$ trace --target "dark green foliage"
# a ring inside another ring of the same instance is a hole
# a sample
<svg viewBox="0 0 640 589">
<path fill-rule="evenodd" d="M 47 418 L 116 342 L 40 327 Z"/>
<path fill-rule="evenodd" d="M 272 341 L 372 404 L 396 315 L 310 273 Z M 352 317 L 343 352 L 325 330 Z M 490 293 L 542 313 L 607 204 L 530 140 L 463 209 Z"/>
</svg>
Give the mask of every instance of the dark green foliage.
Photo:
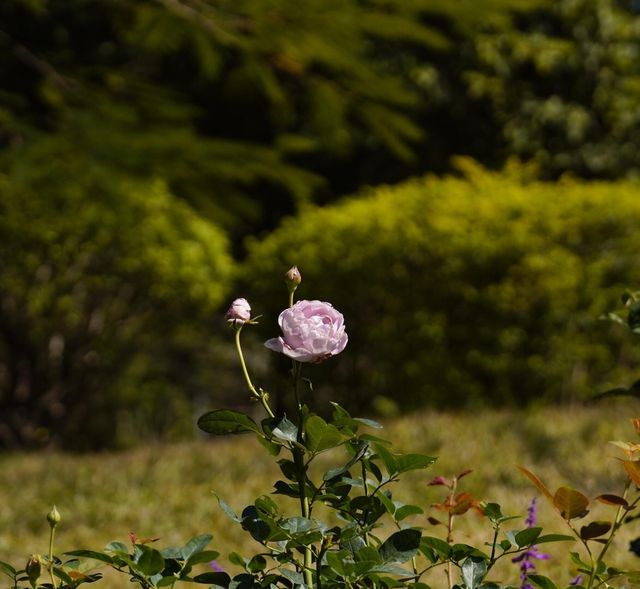
<svg viewBox="0 0 640 589">
<path fill-rule="evenodd" d="M 521 15 L 512 29 L 480 35 L 475 40 L 475 54 L 466 77 L 471 95 L 488 99 L 504 144 L 504 155 L 514 154 L 535 161 L 544 177 L 556 177 L 565 172 L 589 178 L 615 178 L 638 175 L 640 168 L 640 15 L 631 11 L 631 3 L 614 0 L 559 0 L 548 4 L 547 8 Z M 489 151 L 499 147 L 492 137 Z"/>
<path fill-rule="evenodd" d="M 169 193 L 164 182 L 140 182 L 119 180 L 81 155 L 30 153 L 26 163 L 16 163 L 0 176 L 0 329 L 0 444 L 5 447 L 59 441 L 76 449 L 114 444 L 145 433 L 168 433 L 179 415 L 189 416 L 188 402 L 210 376 L 206 371 L 187 377 L 190 369 L 208 349 L 212 331 L 206 323 L 227 294 L 232 269 L 227 240 L 216 226 L 198 217 L 190 207 Z"/>
<path fill-rule="evenodd" d="M 271 278 L 295 262 L 304 277 L 296 295 L 330 301 L 345 315 L 349 341 L 342 364 L 321 377 L 314 377 L 323 367 L 308 369 L 316 382 L 330 381 L 337 387 L 331 394 L 351 406 L 375 406 L 378 395 L 394 399 L 404 408 L 429 403 L 440 406 L 575 399 L 593 395 L 607 382 L 626 382 L 636 354 L 625 341 L 627 336 L 618 326 L 597 319 L 612 306 L 625 286 L 640 282 L 637 262 L 640 187 L 635 184 L 587 184 L 566 182 L 556 185 L 527 181 L 522 170 L 498 176 L 467 165 L 468 179 L 429 179 L 374 191 L 329 208 L 311 210 L 287 221 L 265 241 L 253 243 L 244 274 L 257 313 L 266 313 L 261 326 L 264 337 L 278 333 L 275 318 L 286 302 Z M 631 363 L 611 372 L 619 353 Z M 323 388 L 316 386 L 314 397 L 323 396 Z M 314 285 L 313 295 L 306 289 L 307 281 Z"/>
</svg>

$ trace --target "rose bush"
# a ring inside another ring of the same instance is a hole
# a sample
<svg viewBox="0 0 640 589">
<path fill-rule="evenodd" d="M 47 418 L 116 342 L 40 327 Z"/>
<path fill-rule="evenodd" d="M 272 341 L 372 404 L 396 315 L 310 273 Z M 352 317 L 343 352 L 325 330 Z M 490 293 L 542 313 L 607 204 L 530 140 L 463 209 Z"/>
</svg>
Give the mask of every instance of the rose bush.
<svg viewBox="0 0 640 589">
<path fill-rule="evenodd" d="M 325 302 L 314 300 L 302 300 L 280 313 L 278 321 L 283 333 L 281 337 L 270 339 L 264 343 L 267 348 L 282 353 L 299 362 L 312 363 L 318 363 L 343 351 L 348 341 L 348 336 L 345 330 L 343 315 L 330 304 Z"/>
<path fill-rule="evenodd" d="M 322 417 L 303 402 L 309 379 L 301 378 L 302 362 L 318 362 L 342 351 L 348 342 L 342 314 L 324 301 L 292 301 L 298 279 L 287 276 L 289 307 L 278 317 L 284 336 L 267 341 L 267 346 L 292 357 L 292 390 L 298 406 L 291 416 L 271 409 L 269 392 L 254 384 L 241 347 L 241 331 L 257 323 L 245 298 L 234 301 L 226 317 L 235 333 L 236 348 L 250 397 L 261 404 L 264 415 L 219 408 L 199 417 L 198 426 L 213 435 L 251 434 L 276 461 L 281 470 L 270 494 L 261 495 L 239 512 L 218 496 L 219 508 L 259 544 L 258 552 L 247 558 L 235 553 L 229 554 L 229 563 L 240 569 L 236 573 L 218 565 L 219 552 L 207 548 L 213 536 L 204 534 L 191 538 L 186 544 L 162 549 L 152 546 L 158 538 L 141 539 L 130 533 L 130 545 L 114 540 L 101 551 L 72 549 L 59 558 L 54 551 L 54 531 L 61 518 L 55 507 L 47 517 L 50 527 L 49 554 L 32 556 L 22 570 L 0 560 L 0 573 L 9 577 L 11 589 L 74 589 L 102 578 L 95 568 L 106 566 L 126 575 L 142 589 L 172 588 L 179 582 L 206 585 L 211 589 L 465 589 L 514 589 L 513 583 L 497 581 L 495 565 L 502 559 L 519 565 L 521 589 L 558 589 L 558 584 L 532 570 L 532 560 L 543 558 L 536 546 L 559 542 L 577 542 L 580 551 L 570 551 L 574 579 L 570 584 L 581 589 L 597 589 L 640 584 L 640 571 L 621 569 L 604 563 L 620 527 L 640 516 L 640 442 L 613 442 L 625 453 L 621 494 L 608 492 L 592 498 L 568 485 L 553 491 L 525 467 L 519 468 L 562 519 L 570 534 L 545 533 L 535 524 L 534 503 L 524 527 L 511 525 L 518 516 L 504 515 L 499 504 L 481 500 L 460 488 L 460 481 L 472 472 L 467 468 L 454 477 L 435 476 L 428 485 L 445 489 L 443 500 L 430 506 L 445 515 L 442 520 L 427 516 L 422 506 L 402 503 L 397 492 L 400 477 L 409 472 L 431 468 L 436 459 L 422 454 L 396 452 L 390 442 L 370 432 L 383 426 L 372 420 L 353 417 L 336 402 Z M 453 521 L 471 511 L 481 515 L 486 539 L 477 547 L 455 540 Z M 626 297 L 628 318 L 611 316 L 640 334 L 640 293 L 630 293 Z M 604 517 L 583 522 L 595 502 L 604 506 Z M 446 529 L 444 540 L 429 530 Z M 640 436 L 640 418 L 632 422 Z M 619 394 L 625 390 L 617 389 L 602 394 Z M 630 542 L 635 552 L 639 539 Z"/>
</svg>

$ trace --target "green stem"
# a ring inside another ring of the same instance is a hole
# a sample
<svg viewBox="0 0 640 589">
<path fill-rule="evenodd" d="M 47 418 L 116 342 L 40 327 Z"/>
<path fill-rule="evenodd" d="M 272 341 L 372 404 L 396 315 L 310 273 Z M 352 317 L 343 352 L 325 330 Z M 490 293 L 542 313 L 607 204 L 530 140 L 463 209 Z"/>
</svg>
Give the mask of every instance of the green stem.
<svg viewBox="0 0 640 589">
<path fill-rule="evenodd" d="M 53 572 L 53 547 L 55 530 L 55 526 L 52 526 L 50 531 L 49 548 L 49 559 L 48 568 L 51 581 L 53 589 L 57 589 L 57 586 L 54 573 Z"/>
<path fill-rule="evenodd" d="M 303 450 L 299 448 L 294 447 L 292 451 L 294 455 L 294 460 L 298 467 L 298 484 L 300 499 L 301 513 L 304 518 L 309 518 L 311 509 L 309 499 L 307 495 L 307 469 L 305 465 Z M 301 365 L 294 360 L 292 366 L 293 388 L 298 410 L 298 441 L 303 445 L 305 441 L 304 428 L 304 418 L 299 393 L 299 385 L 301 369 Z M 311 546 L 307 545 L 304 550 L 304 567 L 303 572 L 305 583 L 309 589 L 313 588 L 312 552 Z M 290 297 L 292 301 L 292 292 Z"/>
<path fill-rule="evenodd" d="M 273 419 L 275 416 L 268 403 L 268 394 L 261 389 L 258 391 L 253 384 L 249 375 L 242 349 L 240 338 L 240 334 L 242 330 L 242 324 L 236 328 L 235 339 L 236 348 L 245 380 L 250 392 L 256 399 L 260 401 L 267 414 Z"/>
<path fill-rule="evenodd" d="M 612 543 L 614 537 L 624 520 L 624 516 L 626 511 L 623 506 L 619 506 L 616 513 L 610 533 L 597 558 L 592 557 L 592 565 L 593 569 L 588 584 L 588 589 L 592 589 L 595 579 L 598 566 L 603 561 L 604 557 Z M 631 483 L 629 478 L 626 483 L 622 498 L 626 499 Z M 630 504 L 628 510 L 630 511 L 638 502 L 639 498 Z"/>
</svg>

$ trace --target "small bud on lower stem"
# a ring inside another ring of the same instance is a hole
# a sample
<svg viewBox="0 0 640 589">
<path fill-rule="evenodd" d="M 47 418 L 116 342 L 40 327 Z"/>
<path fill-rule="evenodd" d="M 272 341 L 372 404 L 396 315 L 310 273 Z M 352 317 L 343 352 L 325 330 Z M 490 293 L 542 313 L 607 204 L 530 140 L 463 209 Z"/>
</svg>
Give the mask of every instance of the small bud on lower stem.
<svg viewBox="0 0 640 589">
<path fill-rule="evenodd" d="M 292 266 L 285 274 L 285 282 L 290 293 L 294 292 L 302 280 L 301 274 L 297 267 L 298 266 Z"/>
<path fill-rule="evenodd" d="M 61 520 L 61 516 L 55 505 L 47 515 L 47 520 L 51 528 L 55 528 Z"/>
</svg>

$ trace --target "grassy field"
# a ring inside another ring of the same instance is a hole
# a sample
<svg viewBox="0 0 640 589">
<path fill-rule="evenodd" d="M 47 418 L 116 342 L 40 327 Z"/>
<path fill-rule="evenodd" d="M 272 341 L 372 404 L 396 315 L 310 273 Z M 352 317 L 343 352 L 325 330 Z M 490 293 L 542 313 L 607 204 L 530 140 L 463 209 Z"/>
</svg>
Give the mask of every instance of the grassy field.
<svg viewBox="0 0 640 589">
<path fill-rule="evenodd" d="M 78 548 L 100 549 L 112 539 L 126 541 L 130 530 L 141 536 L 160 536 L 162 546 L 183 543 L 194 534 L 214 533 L 213 547 L 221 551 L 221 564 L 233 572 L 225 557 L 232 549 L 248 555 L 257 548 L 251 539 L 222 513 L 212 492 L 216 492 L 238 511 L 262 494 L 269 494 L 278 471 L 269 455 L 248 436 L 231 439 L 208 440 L 172 445 L 150 445 L 126 452 L 85 455 L 50 453 L 1 455 L 0 461 L 2 476 L 0 488 L 0 559 L 22 565 L 30 553 L 46 553 L 48 532 L 45 516 L 51 505 L 56 503 L 63 517 L 57 536 L 57 552 Z M 453 475 L 468 467 L 474 472 L 462 481 L 462 489 L 472 492 L 477 498 L 501 503 L 504 513 L 523 515 L 537 491 L 516 468 L 522 464 L 539 475 L 551 489 L 568 483 L 592 497 L 602 493 L 620 493 L 624 482 L 618 449 L 606 442 L 617 439 L 634 440 L 635 434 L 628 420 L 640 413 L 638 402 L 610 402 L 586 407 L 541 408 L 525 411 L 481 411 L 470 414 L 426 412 L 386 422 L 384 434 L 398 450 L 439 456 L 436 465 L 426 472 L 412 474 L 395 493 L 398 499 L 427 506 L 442 499 L 443 488 L 426 486 L 434 475 Z M 490 528 L 474 513 L 458 518 L 457 541 L 479 544 L 490 539 Z M 622 566 L 640 566 L 640 560 L 628 551 L 628 541 L 640 535 L 640 525 L 633 523 L 623 529 L 610 556 L 610 563 Z M 537 564 L 540 573 L 553 575 L 561 586 L 573 572 L 566 555 L 567 546 L 552 545 L 553 559 Z M 540 497 L 539 521 L 557 532 L 565 532 L 564 524 Z M 517 566 L 505 561 L 493 577 L 517 583 Z M 589 518 L 605 519 L 613 515 L 610 507 L 594 504 Z M 101 587 L 122 587 L 126 580 L 109 576 Z M 429 509 L 424 516 L 414 516 L 412 524 L 429 526 L 425 516 L 439 514 Z M 430 582 L 436 587 L 445 581 L 436 572 Z M 443 536 L 445 530 L 436 526 L 428 533 Z M 293 513 L 297 502 L 284 498 Z"/>
</svg>

